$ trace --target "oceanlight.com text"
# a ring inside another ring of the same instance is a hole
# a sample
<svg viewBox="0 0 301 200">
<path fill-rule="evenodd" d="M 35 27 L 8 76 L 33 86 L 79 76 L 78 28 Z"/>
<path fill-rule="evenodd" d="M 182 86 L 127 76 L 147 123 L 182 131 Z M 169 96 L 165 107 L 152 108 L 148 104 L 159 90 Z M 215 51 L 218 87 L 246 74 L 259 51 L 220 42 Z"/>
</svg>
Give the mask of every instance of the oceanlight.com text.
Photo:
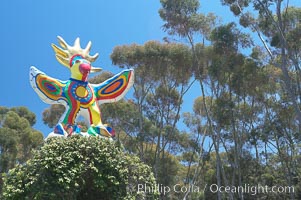
<svg viewBox="0 0 301 200">
<path fill-rule="evenodd" d="M 218 186 L 217 184 L 213 184 L 208 188 L 210 192 L 215 193 L 219 192 L 222 193 L 247 193 L 253 195 L 261 194 L 274 193 L 293 193 L 295 192 L 295 188 L 292 186 L 270 186 L 272 187 L 265 185 L 266 186 L 260 185 L 251 186 L 253 185 L 246 184 L 242 186 Z"/>
</svg>

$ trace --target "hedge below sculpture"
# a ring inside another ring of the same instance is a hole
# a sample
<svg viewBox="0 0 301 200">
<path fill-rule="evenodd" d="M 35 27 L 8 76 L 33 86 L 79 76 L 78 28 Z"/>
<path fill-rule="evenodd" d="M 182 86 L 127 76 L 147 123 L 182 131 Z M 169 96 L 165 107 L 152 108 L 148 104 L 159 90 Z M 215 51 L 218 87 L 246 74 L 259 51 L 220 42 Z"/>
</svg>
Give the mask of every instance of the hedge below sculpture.
<svg viewBox="0 0 301 200">
<path fill-rule="evenodd" d="M 142 163 L 138 157 L 125 153 L 117 146 L 115 141 L 105 140 L 96 140 L 92 137 L 84 137 L 74 136 L 67 138 L 50 138 L 44 146 L 40 150 L 36 152 L 33 158 L 24 165 L 20 165 L 10 171 L 4 178 L 3 196 L 5 200 L 24 199 L 69 199 L 79 200 L 118 199 L 158 199 L 158 192 L 146 194 L 137 191 L 138 184 L 145 184 L 154 188 L 156 183 L 150 167 Z"/>
</svg>

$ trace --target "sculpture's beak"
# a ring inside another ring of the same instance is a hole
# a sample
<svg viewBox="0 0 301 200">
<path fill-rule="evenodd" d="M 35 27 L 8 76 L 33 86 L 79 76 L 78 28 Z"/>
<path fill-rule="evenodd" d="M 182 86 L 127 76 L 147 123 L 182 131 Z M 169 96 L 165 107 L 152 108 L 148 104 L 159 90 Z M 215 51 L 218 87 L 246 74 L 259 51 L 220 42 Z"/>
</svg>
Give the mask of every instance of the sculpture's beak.
<svg viewBox="0 0 301 200">
<path fill-rule="evenodd" d="M 103 69 L 101 68 L 91 67 L 90 73 L 91 72 L 92 73 L 99 72 Z"/>
<path fill-rule="evenodd" d="M 81 63 L 79 66 L 79 68 L 80 72 L 84 75 L 86 75 L 90 72 L 91 68 L 91 65 L 88 63 Z"/>
</svg>

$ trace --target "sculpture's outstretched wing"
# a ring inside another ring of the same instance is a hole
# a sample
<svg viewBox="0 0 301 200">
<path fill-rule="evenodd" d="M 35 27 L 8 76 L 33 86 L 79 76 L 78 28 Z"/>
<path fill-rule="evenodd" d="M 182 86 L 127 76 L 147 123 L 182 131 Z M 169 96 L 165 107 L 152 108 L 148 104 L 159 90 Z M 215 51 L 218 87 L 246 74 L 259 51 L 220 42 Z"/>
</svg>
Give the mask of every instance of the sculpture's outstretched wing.
<svg viewBox="0 0 301 200">
<path fill-rule="evenodd" d="M 118 101 L 123 98 L 129 89 L 130 89 L 134 82 L 134 73 L 133 69 L 128 69 L 130 70 L 125 70 L 116 75 L 102 83 L 98 84 L 91 84 L 94 89 L 95 94 L 97 100 L 99 104 L 104 103 L 114 102 Z"/>
<path fill-rule="evenodd" d="M 29 73 L 30 79 L 30 83 L 32 87 L 38 95 L 45 103 L 52 104 L 60 103 L 64 98 L 63 96 L 62 98 L 63 91 L 66 84 L 66 82 L 55 79 L 48 76 L 44 73 L 32 66 L 30 69 L 30 75 Z"/>
</svg>

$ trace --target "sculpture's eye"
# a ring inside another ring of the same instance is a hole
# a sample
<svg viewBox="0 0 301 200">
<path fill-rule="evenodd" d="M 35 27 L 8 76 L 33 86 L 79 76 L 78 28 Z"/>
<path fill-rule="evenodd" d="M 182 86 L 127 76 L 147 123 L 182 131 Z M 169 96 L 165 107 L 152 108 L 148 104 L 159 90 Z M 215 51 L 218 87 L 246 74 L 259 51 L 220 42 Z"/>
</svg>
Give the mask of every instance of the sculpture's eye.
<svg viewBox="0 0 301 200">
<path fill-rule="evenodd" d="M 73 59 L 72 62 L 72 66 L 75 64 L 79 64 L 81 62 L 80 59 Z"/>
<path fill-rule="evenodd" d="M 83 57 L 80 55 L 76 55 L 72 57 L 70 61 L 70 67 L 72 67 L 76 62 L 77 64 L 82 62 Z"/>
</svg>

